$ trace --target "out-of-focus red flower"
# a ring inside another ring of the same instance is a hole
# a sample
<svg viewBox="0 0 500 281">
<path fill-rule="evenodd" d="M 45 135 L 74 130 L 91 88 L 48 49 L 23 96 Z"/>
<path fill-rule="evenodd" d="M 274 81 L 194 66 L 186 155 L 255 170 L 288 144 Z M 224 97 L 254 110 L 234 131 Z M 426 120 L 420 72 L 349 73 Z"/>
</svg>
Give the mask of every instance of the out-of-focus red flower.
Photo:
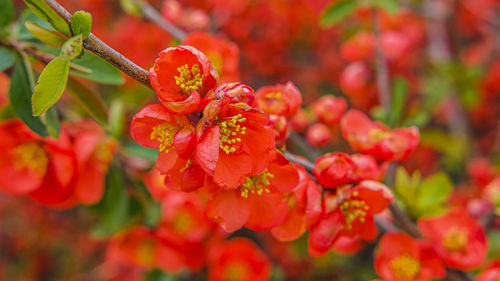
<svg viewBox="0 0 500 281">
<path fill-rule="evenodd" d="M 374 263 L 377 274 L 381 276 L 384 281 L 406 281 L 410 280 L 421 281 L 430 281 L 436 278 L 443 278 L 446 272 L 442 262 L 434 251 L 431 245 L 423 241 L 414 239 L 405 233 L 386 233 L 380 241 L 378 250 L 376 254 Z"/>
<path fill-rule="evenodd" d="M 391 130 L 381 123 L 371 121 L 363 112 L 356 110 L 349 110 L 344 116 L 341 121 L 341 129 L 344 137 L 354 149 L 362 153 L 371 155 L 382 161 L 402 161 L 411 155 L 418 145 L 419 141 L 419 133 L 416 127 L 403 128 Z"/>
<path fill-rule="evenodd" d="M 288 117 L 290 117 L 296 113 L 299 109 L 302 103 L 302 97 L 298 89 L 293 83 L 289 81 L 285 84 L 279 84 L 272 86 L 266 86 L 261 88 L 256 92 L 254 101 L 253 106 L 269 114 L 282 115 Z"/>
<path fill-rule="evenodd" d="M 153 168 L 145 177 L 144 182 L 149 192 L 155 200 L 160 201 L 172 190 L 169 190 L 165 184 L 165 179 L 166 175 L 162 174 L 161 173 L 157 168 Z"/>
<path fill-rule="evenodd" d="M 270 124 L 272 127 L 274 131 L 275 140 L 278 147 L 283 147 L 281 146 L 285 145 L 287 139 L 289 135 L 288 122 L 285 116 L 275 115 L 271 115 L 269 116 L 270 120 Z"/>
<path fill-rule="evenodd" d="M 201 100 L 207 92 L 215 88 L 218 79 L 218 75 L 209 59 L 203 54 L 195 48 L 190 46 L 168 47 L 160 53 L 149 73 L 152 86 L 161 102 L 171 111 L 184 114 L 199 110 L 199 107 L 204 105 Z"/>
<path fill-rule="evenodd" d="M 194 47 L 206 55 L 213 65 L 215 69 L 220 76 L 220 82 L 225 83 L 239 81 L 239 50 L 236 44 L 228 40 L 222 39 L 210 34 L 202 32 L 192 32 L 185 37 L 182 42 L 183 45 L 189 45 Z"/>
<path fill-rule="evenodd" d="M 145 107 L 134 116 L 131 126 L 131 134 L 135 141 L 142 146 L 159 149 L 159 155 L 156 166 L 160 172 L 166 173 L 177 167 L 184 167 L 189 160 L 194 150 L 196 143 L 196 134 L 194 126 L 190 123 L 186 116 L 170 113 L 162 104 L 153 104 Z"/>
<path fill-rule="evenodd" d="M 334 189 L 338 187 L 348 183 L 354 180 L 354 171 L 358 168 L 354 162 L 348 154 L 342 153 L 329 153 L 322 156 L 316 160 L 313 172 L 318 181 L 320 185 L 326 188 L 330 188 Z"/>
<path fill-rule="evenodd" d="M 373 58 L 373 53 L 375 42 L 374 38 L 373 33 L 364 31 L 356 33 L 352 38 L 342 43 L 340 51 L 341 55 L 345 60 L 352 61 L 368 60 Z"/>
<path fill-rule="evenodd" d="M 206 187 L 213 194 L 207 204 L 207 216 L 219 224 L 227 232 L 232 232 L 239 229 L 244 225 L 253 230 L 263 230 L 270 229 L 278 225 L 284 221 L 288 211 L 288 204 L 286 196 L 298 184 L 298 177 L 297 172 L 294 167 L 289 164 L 282 154 L 274 152 L 268 167 L 260 173 L 246 177 L 240 185 L 234 188 L 230 188 L 223 186 L 218 186 L 207 177 Z"/>
<path fill-rule="evenodd" d="M 496 172 L 490 161 L 487 158 L 480 157 L 469 160 L 467 164 L 467 172 L 468 174 L 474 182 L 476 184 L 480 187 L 483 187 L 491 181 L 492 181 L 495 176 Z"/>
<path fill-rule="evenodd" d="M 112 238 L 108 250 L 108 256 L 112 259 L 149 269 L 158 268 L 167 272 L 174 273 L 186 268 L 186 258 L 181 249 L 176 249 L 167 244 L 162 242 L 153 231 L 141 226 L 137 226 L 119 233 Z"/>
<path fill-rule="evenodd" d="M 332 246 L 339 237 L 346 236 L 368 241 L 375 239 L 377 231 L 373 215 L 383 212 L 394 199 L 392 193 L 386 186 L 381 183 L 373 181 L 364 181 L 355 187 L 345 186 L 334 193 L 330 192 L 324 194 L 323 201 L 323 211 L 320 219 L 310 227 L 309 244 L 309 254 L 316 256 L 325 254 Z"/>
<path fill-rule="evenodd" d="M 279 225 L 272 229 L 273 236 L 282 241 L 291 241 L 300 237 L 319 217 L 322 210 L 321 189 L 308 174 L 302 166 L 294 164 L 299 176 L 299 182 L 287 197 L 289 211 L 284 221 Z"/>
<path fill-rule="evenodd" d="M 492 180 L 489 184 L 485 186 L 482 192 L 482 196 L 484 200 L 488 200 L 487 201 L 492 203 L 495 207 L 495 212 L 498 214 L 500 210 L 500 177 L 496 177 L 496 178 Z"/>
<path fill-rule="evenodd" d="M 434 217 L 418 219 L 418 225 L 419 229 L 424 236 L 432 243 L 440 257 L 448 267 L 463 270 L 468 270 L 479 267 L 486 257 L 487 249 L 487 243 L 485 234 L 482 226 L 476 221 L 468 216 L 464 210 L 460 209 L 453 209 L 443 215 Z"/>
<path fill-rule="evenodd" d="M 366 245 L 366 243 L 359 237 L 353 237 L 345 235 L 341 233 L 336 239 L 331 248 L 332 251 L 337 254 L 346 255 L 351 255 L 356 253 Z"/>
<path fill-rule="evenodd" d="M 496 260 L 494 260 L 483 270 L 478 274 L 474 281 L 497 281 L 500 277 L 500 261 Z"/>
<path fill-rule="evenodd" d="M 332 95 L 325 95 L 318 99 L 312 106 L 312 110 L 317 120 L 330 126 L 338 124 L 343 115 L 347 108 L 347 103 L 345 99 L 341 97 L 336 97 Z"/>
<path fill-rule="evenodd" d="M 227 104 L 227 99 L 213 101 L 205 108 L 203 117 L 198 124 L 198 130 L 201 131 L 196 151 L 196 158 L 199 164 L 216 184 L 226 189 L 235 189 L 244 183 L 246 177 L 260 173 L 268 166 L 275 145 L 274 136 L 270 127 L 268 127 L 269 119 L 267 115 L 242 103 L 234 104 Z"/>
<path fill-rule="evenodd" d="M 296 132 L 302 132 L 306 129 L 309 124 L 309 117 L 305 111 L 300 109 L 299 109 L 295 115 L 291 118 L 290 123 L 291 129 Z"/>
<path fill-rule="evenodd" d="M 204 10 L 200 9 L 189 8 L 183 7 L 179 1 L 175 0 L 165 0 L 161 11 L 163 16 L 167 21 L 172 22 L 176 25 L 181 27 L 189 31 L 198 30 L 207 30 L 210 26 L 210 17 Z"/>
<path fill-rule="evenodd" d="M 331 141 L 332 137 L 332 135 L 331 131 L 329 127 L 322 123 L 316 123 L 308 128 L 306 132 L 306 139 L 309 144 L 313 147 L 318 147 L 323 146 L 327 144 Z"/>
<path fill-rule="evenodd" d="M 66 203 L 67 206 L 73 206 L 78 203 L 92 204 L 96 203 L 102 198 L 104 191 L 104 184 L 105 176 L 108 170 L 110 163 L 117 148 L 117 142 L 112 137 L 106 136 L 104 130 L 96 123 L 92 121 L 83 121 L 79 123 L 64 124 L 63 129 L 70 134 L 73 140 L 73 145 L 78 165 L 78 179 L 75 185 L 74 194 Z"/>
<path fill-rule="evenodd" d="M 350 155 L 357 168 L 354 173 L 355 182 L 359 182 L 364 180 L 368 180 L 381 181 L 384 179 L 386 170 L 388 166 L 386 162 L 379 166 L 375 159 L 369 155 L 359 154 Z"/>
<path fill-rule="evenodd" d="M 208 281 L 225 281 L 229 280 L 240 281 L 268 281 L 271 277 L 271 267 L 269 259 L 257 247 L 254 243 L 247 239 L 241 238 L 235 238 L 220 245 L 212 250 L 209 257 Z"/>
<path fill-rule="evenodd" d="M 8 76 L 4 72 L 0 72 L 0 108 L 2 108 L 8 101 L 8 92 L 10 85 L 10 80 Z"/>
</svg>

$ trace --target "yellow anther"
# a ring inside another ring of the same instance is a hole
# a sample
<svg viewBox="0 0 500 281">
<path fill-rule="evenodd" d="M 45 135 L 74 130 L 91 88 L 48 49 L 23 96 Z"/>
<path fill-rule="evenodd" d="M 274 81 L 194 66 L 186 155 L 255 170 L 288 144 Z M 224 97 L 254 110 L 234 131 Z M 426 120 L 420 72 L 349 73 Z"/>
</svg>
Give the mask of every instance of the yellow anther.
<svg viewBox="0 0 500 281">
<path fill-rule="evenodd" d="M 390 267 L 392 271 L 394 276 L 399 279 L 406 280 L 411 280 L 418 276 L 421 266 L 419 262 L 408 254 L 404 254 L 390 261 Z"/>
<path fill-rule="evenodd" d="M 184 65 L 177 68 L 180 76 L 174 76 L 176 83 L 184 92 L 189 94 L 193 91 L 201 90 L 203 83 L 203 74 L 201 73 L 199 65 L 197 64 L 192 65 L 190 70 L 188 63 Z"/>
<path fill-rule="evenodd" d="M 362 224 L 366 221 L 367 211 L 369 207 L 364 200 L 347 200 L 340 205 L 340 209 L 344 217 L 344 221 L 345 223 L 344 227 L 348 229 L 352 229 L 352 224 L 355 220 L 359 220 Z"/>
<path fill-rule="evenodd" d="M 269 173 L 266 168 L 263 172 L 257 175 L 246 178 L 244 183 L 239 188 L 241 197 L 248 198 L 248 194 L 254 194 L 261 195 L 265 192 L 269 193 L 271 191 L 267 188 L 270 184 L 270 179 L 274 178 L 273 174 Z"/>
<path fill-rule="evenodd" d="M 175 133 L 177 132 L 177 127 L 167 122 L 161 124 L 154 127 L 151 133 L 150 138 L 159 142 L 160 142 L 160 152 L 164 152 L 167 153 L 171 150 L 173 146 Z"/>
<path fill-rule="evenodd" d="M 14 167 L 18 170 L 28 169 L 34 172 L 41 177 L 45 175 L 47 168 L 48 161 L 48 157 L 46 152 L 41 145 L 33 142 L 29 142 L 20 145 L 14 149 Z"/>
<path fill-rule="evenodd" d="M 189 159 L 184 167 L 179 170 L 179 172 L 183 173 L 192 163 L 192 159 Z"/>
<path fill-rule="evenodd" d="M 225 121 L 220 122 L 219 145 L 221 150 L 228 154 L 236 152 L 238 145 L 235 143 L 240 143 L 242 140 L 241 136 L 245 134 L 247 128 L 240 124 L 246 121 L 246 118 L 242 118 L 242 114 L 238 114 Z"/>
</svg>

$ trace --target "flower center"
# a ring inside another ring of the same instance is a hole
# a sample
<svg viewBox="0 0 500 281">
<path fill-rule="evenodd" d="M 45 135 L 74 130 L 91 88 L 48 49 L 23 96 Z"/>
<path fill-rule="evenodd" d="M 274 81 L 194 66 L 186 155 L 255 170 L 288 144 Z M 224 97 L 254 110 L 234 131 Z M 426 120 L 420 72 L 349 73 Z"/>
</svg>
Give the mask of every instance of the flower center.
<svg viewBox="0 0 500 281">
<path fill-rule="evenodd" d="M 240 196 L 247 199 L 249 194 L 254 194 L 261 195 L 265 192 L 269 193 L 271 191 L 267 188 L 270 184 L 270 180 L 275 176 L 269 172 L 266 168 L 263 172 L 257 175 L 246 178 L 244 183 L 240 187 Z"/>
<path fill-rule="evenodd" d="M 179 76 L 174 76 L 176 83 L 184 92 L 188 93 L 199 90 L 202 86 L 203 82 L 203 76 L 201 72 L 198 64 L 193 64 L 190 69 L 188 64 L 178 67 Z"/>
<path fill-rule="evenodd" d="M 156 140 L 161 143 L 160 144 L 160 152 L 163 152 L 167 153 L 172 149 L 174 141 L 174 136 L 177 131 L 177 128 L 173 125 L 167 122 L 161 124 L 154 127 L 151 133 L 150 137 L 152 140 Z"/>
<path fill-rule="evenodd" d="M 14 149 L 14 166 L 19 170 L 28 169 L 36 173 L 36 175 L 40 177 L 44 176 L 47 168 L 48 161 L 48 157 L 46 152 L 41 146 L 41 145 L 33 142 L 29 142 L 20 145 Z"/>
<path fill-rule="evenodd" d="M 384 131 L 380 129 L 373 129 L 369 131 L 369 133 L 370 139 L 376 142 L 383 140 L 390 137 L 392 133 Z"/>
<path fill-rule="evenodd" d="M 191 215 L 186 211 L 179 211 L 175 216 L 172 221 L 172 228 L 176 230 L 180 233 L 183 234 L 187 234 L 189 231 L 193 226 L 193 221 Z"/>
<path fill-rule="evenodd" d="M 281 98 L 281 92 L 269 92 L 271 93 L 267 93 L 265 97 L 267 98 L 265 99 L 273 99 L 280 100 Z"/>
<path fill-rule="evenodd" d="M 351 199 L 343 202 L 340 206 L 340 209 L 343 215 L 344 221 L 344 227 L 348 229 L 352 229 L 352 223 L 358 219 L 362 223 L 364 223 L 366 219 L 365 218 L 369 209 L 369 207 L 364 200 Z M 358 192 L 353 192 L 356 193 Z"/>
<path fill-rule="evenodd" d="M 247 277 L 249 272 L 247 266 L 239 262 L 231 262 L 227 267 L 225 271 L 224 277 L 223 281 L 239 281 L 243 280 Z"/>
<path fill-rule="evenodd" d="M 149 240 L 143 240 L 139 245 L 137 251 L 137 256 L 140 262 L 145 265 L 149 266 L 153 265 L 155 261 L 154 257 L 155 247 L 156 246 L 154 242 Z"/>
<path fill-rule="evenodd" d="M 448 251 L 452 252 L 459 251 L 463 251 L 468 241 L 467 235 L 467 231 L 461 230 L 455 227 L 452 227 L 447 233 L 443 241 L 443 243 L 447 249 Z"/>
<path fill-rule="evenodd" d="M 399 279 L 414 279 L 418 275 L 420 268 L 420 263 L 408 254 L 404 254 L 390 261 L 390 266 L 394 276 Z"/>
<path fill-rule="evenodd" d="M 227 121 L 220 122 L 219 128 L 220 126 L 220 133 L 219 144 L 220 148 L 227 154 L 235 152 L 237 148 L 241 142 L 242 135 L 245 135 L 247 127 L 241 125 L 241 123 L 245 122 L 246 118 L 242 117 L 242 114 L 239 114 L 232 117 Z"/>
</svg>

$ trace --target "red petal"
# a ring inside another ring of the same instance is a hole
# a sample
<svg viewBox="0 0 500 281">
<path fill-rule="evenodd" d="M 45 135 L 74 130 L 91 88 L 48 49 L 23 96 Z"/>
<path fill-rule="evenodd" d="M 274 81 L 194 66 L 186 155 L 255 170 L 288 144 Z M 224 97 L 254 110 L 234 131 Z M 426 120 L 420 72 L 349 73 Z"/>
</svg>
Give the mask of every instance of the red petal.
<svg viewBox="0 0 500 281">
<path fill-rule="evenodd" d="M 213 175 L 219 158 L 219 126 L 211 126 L 204 131 L 196 147 L 196 151 L 195 153 L 196 159 L 202 169 L 209 175 Z"/>
<path fill-rule="evenodd" d="M 250 215 L 250 204 L 235 191 L 221 191 L 213 195 L 213 196 L 207 203 L 207 213 L 208 217 L 216 222 L 227 232 L 233 232 L 241 228 L 247 221 Z"/>
<path fill-rule="evenodd" d="M 250 194 L 247 199 L 251 207 L 250 216 L 245 226 L 253 230 L 265 230 L 270 229 L 278 225 L 284 221 L 288 212 L 288 203 L 284 200 L 282 195 L 278 193 L 263 193 L 262 195 Z"/>
</svg>

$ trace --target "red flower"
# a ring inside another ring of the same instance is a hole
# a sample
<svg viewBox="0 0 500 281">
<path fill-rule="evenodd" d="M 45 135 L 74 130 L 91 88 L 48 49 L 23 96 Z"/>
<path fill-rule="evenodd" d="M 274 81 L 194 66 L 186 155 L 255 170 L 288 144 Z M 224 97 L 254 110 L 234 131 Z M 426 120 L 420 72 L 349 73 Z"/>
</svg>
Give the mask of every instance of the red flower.
<svg viewBox="0 0 500 281">
<path fill-rule="evenodd" d="M 266 281 L 270 279 L 271 275 L 271 267 L 269 259 L 258 249 L 256 245 L 249 240 L 242 238 L 235 238 L 214 248 L 210 254 L 209 262 L 208 281 Z"/>
<path fill-rule="evenodd" d="M 357 168 L 350 156 L 344 153 L 329 153 L 322 156 L 316 160 L 313 172 L 318 181 L 320 185 L 326 188 L 335 188 L 353 181 L 354 177 L 354 172 Z"/>
<path fill-rule="evenodd" d="M 247 85 L 240 83 L 227 83 L 221 85 L 215 89 L 215 97 L 220 98 L 225 97 L 229 99 L 229 103 L 243 103 L 251 105 L 254 99 L 254 90 Z"/>
<path fill-rule="evenodd" d="M 309 252 L 313 255 L 321 255 L 327 252 L 338 238 L 342 236 L 357 237 L 367 241 L 375 239 L 377 231 L 373 216 L 384 211 L 393 200 L 393 196 L 390 190 L 384 185 L 378 182 L 372 181 L 364 181 L 354 188 L 347 186 L 337 190 L 336 193 L 329 192 L 324 195 L 323 204 L 323 213 L 321 217 L 310 229 L 309 244 Z"/>
<path fill-rule="evenodd" d="M 209 91 L 215 88 L 218 78 L 217 73 L 212 64 L 206 56 L 196 49 L 190 46 L 178 46 L 176 47 L 170 47 L 161 52 L 150 72 L 150 76 L 151 84 L 161 102 L 171 111 L 184 114 L 199 110 L 201 99 Z"/>
<path fill-rule="evenodd" d="M 433 250 L 431 245 L 423 241 L 413 239 L 406 234 L 400 233 L 386 233 L 380 241 L 378 250 L 376 254 L 374 263 L 377 274 L 381 276 L 384 281 L 407 281 L 411 280 L 418 281 L 430 281 L 436 278 L 443 278 L 446 272 L 444 267 L 441 261 Z"/>
<path fill-rule="evenodd" d="M 216 37 L 210 34 L 201 32 L 192 32 L 185 37 L 182 42 L 183 45 L 189 45 L 196 48 L 205 54 L 212 63 L 216 71 L 220 74 L 221 82 L 231 82 L 239 80 L 239 50 L 236 44 L 230 41 Z"/>
<path fill-rule="evenodd" d="M 379 122 L 372 122 L 363 112 L 356 110 L 350 110 L 344 116 L 341 121 L 341 128 L 344 137 L 354 149 L 362 153 L 371 155 L 382 161 L 401 161 L 409 157 L 416 148 L 419 141 L 419 133 L 417 127 L 404 128 L 391 130 L 383 124 Z"/>
<path fill-rule="evenodd" d="M 358 168 L 354 171 L 355 182 L 360 182 L 364 180 L 382 181 L 385 175 L 385 171 L 387 168 L 387 163 L 383 163 L 380 167 L 374 158 L 368 155 L 360 154 L 355 154 L 350 157 Z"/>
<path fill-rule="evenodd" d="M 293 83 L 289 81 L 286 85 L 278 84 L 274 86 L 266 86 L 261 88 L 256 92 L 254 101 L 253 106 L 269 114 L 282 115 L 289 117 L 293 116 L 299 109 L 302 103 L 302 99 L 301 95 L 299 91 Z"/>
<path fill-rule="evenodd" d="M 500 261 L 496 260 L 495 260 L 489 264 L 488 267 L 479 273 L 477 277 L 473 280 L 476 281 L 496 281 L 500 279 Z"/>
<path fill-rule="evenodd" d="M 328 125 L 336 125 L 339 123 L 342 116 L 347 108 L 347 103 L 345 99 L 341 97 L 336 97 L 332 95 L 326 95 L 319 98 L 312 106 L 312 110 L 318 121 L 319 121 Z"/>
<path fill-rule="evenodd" d="M 291 241 L 298 238 L 318 219 L 321 214 L 322 209 L 321 200 L 321 189 L 314 181 L 305 170 L 304 168 L 298 165 L 294 165 L 299 175 L 299 182 L 288 196 L 287 198 L 289 209 L 289 211 L 284 221 L 279 225 L 272 229 L 273 236 L 282 241 Z"/>
<path fill-rule="evenodd" d="M 244 183 L 246 177 L 260 173 L 266 168 L 270 160 L 272 152 L 275 148 L 274 135 L 268 126 L 269 120 L 265 114 L 242 103 L 234 104 L 225 104 L 227 99 L 212 101 L 204 111 L 204 116 L 197 126 L 202 131 L 196 150 L 196 159 L 205 172 L 212 177 L 215 183 L 225 189 L 235 189 Z M 206 130 L 201 128 L 206 125 Z"/>
<path fill-rule="evenodd" d="M 418 226 L 421 232 L 434 246 L 438 254 L 448 267 L 463 270 L 468 270 L 476 268 L 484 261 L 487 253 L 487 243 L 483 227 L 476 221 L 468 216 L 464 210 L 460 209 L 454 209 L 443 215 L 429 218 L 419 219 Z"/>
<path fill-rule="evenodd" d="M 332 137 L 332 134 L 329 127 L 322 123 L 316 123 L 309 127 L 306 132 L 306 139 L 309 144 L 313 147 L 318 147 L 323 146 L 327 144 L 331 141 Z"/>
<path fill-rule="evenodd" d="M 206 181 L 206 186 L 213 194 L 207 204 L 207 213 L 208 217 L 220 224 L 223 229 L 227 232 L 232 232 L 239 229 L 244 225 L 249 228 L 255 230 L 264 230 L 273 228 L 283 222 L 288 212 L 288 204 L 284 194 L 291 192 L 298 182 L 298 176 L 296 171 L 281 154 L 275 152 L 269 166 L 263 171 L 255 175 L 246 177 L 240 186 L 233 188 L 218 187 L 209 177 Z"/>
<path fill-rule="evenodd" d="M 160 172 L 166 173 L 177 167 L 184 167 L 189 160 L 194 150 L 196 143 L 196 136 L 194 127 L 185 116 L 170 113 L 162 104 L 153 104 L 145 107 L 133 117 L 131 128 L 131 135 L 137 143 L 143 146 L 153 148 L 160 149 L 156 166 Z"/>
</svg>

